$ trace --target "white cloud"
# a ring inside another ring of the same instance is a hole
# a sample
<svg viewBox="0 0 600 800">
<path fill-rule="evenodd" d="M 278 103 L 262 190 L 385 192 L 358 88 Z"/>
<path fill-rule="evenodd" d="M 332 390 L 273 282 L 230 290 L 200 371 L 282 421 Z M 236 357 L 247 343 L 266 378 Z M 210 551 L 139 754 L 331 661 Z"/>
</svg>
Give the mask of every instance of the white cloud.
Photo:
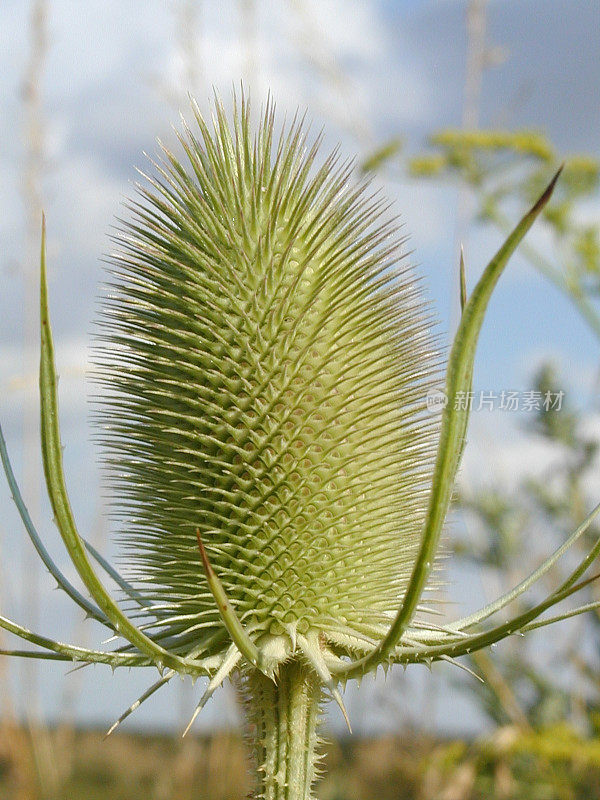
<svg viewBox="0 0 600 800">
<path fill-rule="evenodd" d="M 488 487 L 498 484 L 510 491 L 516 489 L 525 476 L 541 476 L 553 461 L 561 458 L 562 454 L 560 447 L 552 445 L 539 437 L 527 434 L 518 424 L 511 412 L 496 410 L 492 412 L 487 411 L 475 412 L 471 415 L 467 446 L 464 453 L 460 476 L 460 482 L 463 487 Z"/>
<path fill-rule="evenodd" d="M 484 411 L 472 413 L 467 442 L 459 475 L 459 482 L 464 491 L 470 492 L 499 486 L 509 494 L 514 491 L 528 478 L 542 478 L 551 474 L 554 467 L 561 468 L 565 462 L 565 452 L 561 445 L 551 442 L 527 430 L 524 424 L 525 414 L 517 415 L 504 411 L 496 410 L 492 412 Z M 596 413 L 583 416 L 579 431 L 600 443 L 600 416 Z M 591 502 L 600 502 L 600 472 L 591 471 L 585 487 Z"/>
</svg>

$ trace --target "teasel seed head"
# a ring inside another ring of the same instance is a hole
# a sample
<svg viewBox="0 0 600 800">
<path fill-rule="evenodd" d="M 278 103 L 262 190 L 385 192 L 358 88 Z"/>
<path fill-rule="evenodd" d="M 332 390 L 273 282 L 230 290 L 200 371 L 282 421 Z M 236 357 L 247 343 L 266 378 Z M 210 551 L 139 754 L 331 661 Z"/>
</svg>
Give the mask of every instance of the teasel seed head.
<svg viewBox="0 0 600 800">
<path fill-rule="evenodd" d="M 398 221 L 389 215 L 388 203 L 366 183 L 353 181 L 351 163 L 341 163 L 336 152 L 321 160 L 319 138 L 311 145 L 303 121 L 295 120 L 276 137 L 275 109 L 269 102 L 253 135 L 248 101 L 242 99 L 229 126 L 221 102 L 216 102 L 212 130 L 194 105 L 195 125 L 178 136 L 187 164 L 164 148 L 120 232 L 99 332 L 98 361 L 104 396 L 99 413 L 124 558 L 149 606 L 149 631 L 168 633 L 174 651 L 224 656 L 230 644 L 208 571 L 220 585 L 232 616 L 260 655 L 263 670 L 271 674 L 298 649 L 298 640 L 353 655 L 385 634 L 405 592 L 420 544 L 436 446 L 436 420 L 425 408 L 426 393 L 440 379 L 428 305 L 406 257 Z"/>
</svg>

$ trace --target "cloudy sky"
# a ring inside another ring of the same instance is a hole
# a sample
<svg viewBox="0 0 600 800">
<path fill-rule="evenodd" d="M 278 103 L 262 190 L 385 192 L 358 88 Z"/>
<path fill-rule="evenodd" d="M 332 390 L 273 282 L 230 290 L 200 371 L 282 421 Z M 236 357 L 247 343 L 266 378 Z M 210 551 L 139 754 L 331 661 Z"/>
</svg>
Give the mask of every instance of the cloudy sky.
<svg viewBox="0 0 600 800">
<path fill-rule="evenodd" d="M 61 385 L 65 456 L 73 503 L 82 528 L 102 531 L 97 471 L 87 418 L 85 368 L 98 288 L 103 278 L 102 255 L 110 251 L 109 233 L 136 178 L 134 166 L 145 166 L 143 152 L 156 153 L 156 136 L 169 142 L 180 111 L 186 112 L 189 91 L 206 110 L 213 86 L 225 99 L 243 77 L 257 106 L 270 90 L 282 115 L 305 107 L 317 130 L 324 125 L 327 148 L 341 141 L 345 154 L 362 156 L 390 136 L 401 135 L 408 151 L 418 152 L 430 131 L 461 124 L 466 50 L 464 0 L 281 0 L 202 2 L 142 0 L 47 0 L 47 48 L 40 79 L 43 167 L 35 177 L 48 221 L 51 298 Z M 562 156 L 585 151 L 600 157 L 599 50 L 600 7 L 597 0 L 497 0 L 487 5 L 488 43 L 498 62 L 483 75 L 481 126 L 542 129 Z M 31 354 L 23 347 L 24 309 L 37 299 L 26 296 L 23 273 L 35 266 L 27 240 L 27 133 L 23 86 L 31 58 L 30 2 L 4 0 L 0 8 L 0 220 L 2 293 L 0 299 L 0 415 L 18 469 L 22 469 L 22 408 L 35 393 Z M 598 358 L 597 344 L 565 299 L 516 256 L 497 291 L 482 336 L 475 381 L 478 388 L 528 388 L 534 367 L 551 354 L 563 369 L 575 402 L 587 411 L 594 428 L 594 390 Z M 415 264 L 425 279 L 445 341 L 452 323 L 457 191 L 382 177 L 381 181 L 405 223 Z M 535 468 L 552 456 L 516 420 L 496 414 L 474 417 L 463 480 L 513 480 L 519 470 Z M 20 579 L 26 544 L 5 486 L 0 483 L 0 607 L 25 622 L 27 583 Z M 144 682 L 134 676 L 117 679 L 96 668 L 78 673 L 75 712 L 83 719 L 110 722 L 121 705 L 128 705 Z M 493 235 L 463 230 L 471 283 L 500 243 Z M 44 604 L 36 625 L 71 640 L 83 630 L 74 618 L 65 636 L 65 606 L 54 592 Z M 138 717 L 156 724 L 180 723 L 175 689 Z M 44 713 L 55 717 L 64 700 L 63 669 L 51 669 L 43 706 Z M 45 504 L 36 511 L 52 552 L 64 563 Z M 232 719 L 232 704 L 226 693 L 206 719 Z M 11 667 L 9 678 L 18 705 L 23 705 L 22 672 Z M 444 724 L 449 704 L 429 708 L 431 722 Z M 458 594 L 469 608 L 482 593 L 481 585 Z M 416 714 L 410 703 L 398 701 L 398 715 Z M 590 219 L 599 216 L 598 199 L 584 210 Z M 391 724 L 382 713 L 371 724 Z M 97 631 L 89 630 L 87 643 L 96 643 Z M 461 701 L 453 700 L 454 718 Z M 465 718 L 477 724 L 474 711 Z"/>
</svg>

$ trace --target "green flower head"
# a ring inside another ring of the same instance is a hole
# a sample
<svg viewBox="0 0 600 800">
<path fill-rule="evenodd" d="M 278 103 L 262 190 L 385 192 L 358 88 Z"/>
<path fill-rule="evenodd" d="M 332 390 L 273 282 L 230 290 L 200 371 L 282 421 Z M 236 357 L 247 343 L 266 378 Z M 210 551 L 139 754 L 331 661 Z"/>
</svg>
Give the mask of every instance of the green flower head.
<svg viewBox="0 0 600 800">
<path fill-rule="evenodd" d="M 418 550 L 435 452 L 435 419 L 424 407 L 437 362 L 422 292 L 403 256 L 397 223 L 381 214 L 387 202 L 350 180 L 352 165 L 339 163 L 335 153 L 320 164 L 318 142 L 309 148 L 302 123 L 293 123 L 274 144 L 273 109 L 266 108 L 257 137 L 251 135 L 248 104 L 243 103 L 230 130 L 219 104 L 213 133 L 196 111 L 200 142 L 189 128 L 180 139 L 188 161 L 186 169 L 165 149 L 164 160 L 122 232 L 101 327 L 103 382 L 110 398 L 101 411 L 116 506 L 124 520 L 121 537 L 141 593 L 151 602 L 148 613 L 183 652 L 206 643 L 212 655 L 229 647 L 201 559 L 198 537 L 240 623 L 260 650 L 264 646 L 274 659 L 269 670 L 293 653 L 299 635 L 351 650 L 383 635 L 406 589 Z"/>
</svg>

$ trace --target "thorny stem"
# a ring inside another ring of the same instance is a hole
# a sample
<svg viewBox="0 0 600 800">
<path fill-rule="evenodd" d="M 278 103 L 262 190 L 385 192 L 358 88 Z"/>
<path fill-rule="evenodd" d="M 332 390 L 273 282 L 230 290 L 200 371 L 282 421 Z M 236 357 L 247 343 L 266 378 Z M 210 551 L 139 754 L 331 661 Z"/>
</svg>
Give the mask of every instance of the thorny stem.
<svg viewBox="0 0 600 800">
<path fill-rule="evenodd" d="M 315 672 L 297 660 L 283 664 L 274 682 L 255 669 L 251 671 L 246 682 L 245 702 L 249 723 L 249 734 L 256 761 L 257 777 L 255 800 L 312 800 L 311 787 L 315 778 L 315 768 L 318 760 L 317 749 L 318 742 L 317 727 L 320 715 L 320 705 L 323 698 L 321 682 Z"/>
</svg>

